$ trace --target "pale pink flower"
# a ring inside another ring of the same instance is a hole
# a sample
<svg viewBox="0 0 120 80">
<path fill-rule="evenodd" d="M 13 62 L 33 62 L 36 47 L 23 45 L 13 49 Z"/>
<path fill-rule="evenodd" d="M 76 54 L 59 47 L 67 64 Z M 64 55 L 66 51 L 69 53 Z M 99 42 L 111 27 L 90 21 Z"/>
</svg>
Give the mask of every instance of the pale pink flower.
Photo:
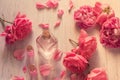
<svg viewBox="0 0 120 80">
<path fill-rule="evenodd" d="M 96 24 L 97 22 L 100 26 L 101 25 L 108 19 L 115 16 L 114 10 L 109 6 L 111 5 L 105 4 L 101 4 L 100 2 L 96 2 L 94 9 L 94 11 L 97 15 L 98 16 L 96 20 Z"/>
<path fill-rule="evenodd" d="M 24 77 L 17 76 L 13 76 L 10 80 L 24 80 Z"/>
<path fill-rule="evenodd" d="M 19 50 L 15 50 L 13 54 L 14 54 L 14 57 L 18 60 L 23 60 L 25 51 L 24 49 L 17 49 Z"/>
<path fill-rule="evenodd" d="M 40 25 L 39 23 L 39 27 L 41 27 L 43 29 L 48 29 L 49 28 L 49 24 L 45 24 L 41 23 Z"/>
<path fill-rule="evenodd" d="M 105 22 L 104 23 L 102 26 L 102 29 L 100 31 L 100 42 L 104 45 L 108 47 L 115 48 L 119 48 L 120 46 L 120 19 L 116 17 L 113 17 L 109 19 Z"/>
<path fill-rule="evenodd" d="M 96 68 L 94 69 L 90 72 L 91 73 L 87 75 L 87 79 L 85 80 L 108 80 L 105 70 L 104 70 L 100 68 Z"/>
<path fill-rule="evenodd" d="M 74 6 L 73 3 L 73 1 L 71 0 L 69 0 L 69 10 L 68 8 L 69 12 L 70 12 Z"/>
<path fill-rule="evenodd" d="M 85 71 L 88 64 L 87 60 L 82 56 L 74 53 L 72 52 L 68 52 L 65 54 L 67 54 L 64 58 L 63 63 L 65 67 L 73 73 L 81 73 Z"/>
<path fill-rule="evenodd" d="M 32 24 L 30 20 L 26 18 L 26 15 L 22 15 L 19 13 L 18 13 L 14 21 L 13 27 L 14 33 L 17 39 L 18 40 L 22 40 L 28 36 L 31 32 L 32 30 Z"/>
<path fill-rule="evenodd" d="M 47 7 L 48 8 L 57 8 L 58 6 L 58 0 L 49 0 L 45 3 Z"/>
<path fill-rule="evenodd" d="M 42 9 L 46 8 L 46 5 L 42 3 L 36 3 L 36 8 L 38 9 Z"/>
<path fill-rule="evenodd" d="M 52 69 L 52 65 L 48 64 L 43 64 L 45 65 L 41 65 L 39 68 L 40 70 L 40 74 L 43 76 L 48 76 L 50 73 Z"/>
<path fill-rule="evenodd" d="M 60 26 L 61 22 L 59 19 L 58 22 L 57 20 L 54 26 L 55 27 L 56 27 Z"/>
<path fill-rule="evenodd" d="M 96 25 L 96 21 L 97 15 L 94 13 L 93 8 L 94 7 L 88 6 L 84 5 L 86 6 L 81 6 L 78 10 L 74 12 L 74 19 L 76 23 L 77 26 L 81 28 L 86 29 L 92 27 L 94 27 Z"/>
<path fill-rule="evenodd" d="M 62 17 L 64 13 L 65 12 L 61 9 L 60 8 L 57 12 L 57 16 L 60 18 L 62 18 Z"/>
</svg>

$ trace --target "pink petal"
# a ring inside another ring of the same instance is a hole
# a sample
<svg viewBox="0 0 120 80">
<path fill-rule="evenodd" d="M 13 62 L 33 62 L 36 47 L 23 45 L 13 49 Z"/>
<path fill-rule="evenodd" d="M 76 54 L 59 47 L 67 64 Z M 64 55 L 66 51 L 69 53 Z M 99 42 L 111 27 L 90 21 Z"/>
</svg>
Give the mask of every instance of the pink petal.
<svg viewBox="0 0 120 80">
<path fill-rule="evenodd" d="M 53 59 L 57 61 L 61 59 L 63 53 L 61 51 L 57 50 L 56 50 L 53 56 Z"/>
<path fill-rule="evenodd" d="M 27 67 L 25 65 L 23 68 L 23 72 L 26 73 L 27 69 Z"/>
<path fill-rule="evenodd" d="M 73 6 L 73 1 L 71 0 L 69 0 L 69 13 L 71 11 L 74 5 Z"/>
<path fill-rule="evenodd" d="M 15 50 L 14 53 L 14 57 L 18 60 L 23 60 L 24 56 L 24 49 L 17 49 L 19 50 Z"/>
<path fill-rule="evenodd" d="M 45 4 L 40 3 L 36 3 L 36 8 L 39 9 L 44 9 L 46 7 Z"/>
<path fill-rule="evenodd" d="M 56 27 L 60 26 L 61 22 L 59 19 L 58 22 L 57 20 L 54 26 L 55 27 Z"/>
<path fill-rule="evenodd" d="M 16 76 L 15 76 L 10 79 L 11 80 L 24 80 L 24 77 Z"/>
<path fill-rule="evenodd" d="M 53 67 L 49 64 L 43 64 L 45 65 L 41 65 L 39 69 L 40 69 L 40 72 L 42 76 L 48 76 L 49 75 L 52 68 Z"/>
<path fill-rule="evenodd" d="M 66 71 L 64 69 L 62 72 L 61 70 L 60 77 L 62 79 L 65 77 L 66 73 Z"/>
<path fill-rule="evenodd" d="M 49 8 L 57 8 L 58 6 L 58 0 L 49 0 L 46 2 L 46 6 Z"/>
<path fill-rule="evenodd" d="M 39 28 L 40 27 L 44 29 L 48 29 L 49 28 L 49 24 L 39 24 Z"/>
<path fill-rule="evenodd" d="M 63 18 L 62 17 L 64 13 L 65 12 L 61 9 L 59 9 L 57 13 L 57 15 L 59 18 Z"/>
<path fill-rule="evenodd" d="M 7 36 L 7 34 L 8 33 L 4 32 L 0 34 L 0 36 Z"/>
</svg>

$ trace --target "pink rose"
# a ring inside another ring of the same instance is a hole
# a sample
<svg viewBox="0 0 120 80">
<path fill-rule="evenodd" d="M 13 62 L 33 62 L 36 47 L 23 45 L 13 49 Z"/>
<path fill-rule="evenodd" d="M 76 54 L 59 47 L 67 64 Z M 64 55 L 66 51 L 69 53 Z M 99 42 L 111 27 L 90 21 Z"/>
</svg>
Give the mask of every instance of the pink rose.
<svg viewBox="0 0 120 80">
<path fill-rule="evenodd" d="M 83 73 L 81 72 L 85 71 L 86 67 L 87 67 L 88 63 L 86 59 L 80 55 L 76 54 L 72 52 L 67 52 L 67 54 L 64 58 L 63 63 L 65 67 L 69 70 L 74 73 Z"/>
<path fill-rule="evenodd" d="M 94 37 L 88 36 L 90 37 L 86 37 L 83 41 L 82 40 L 80 46 L 79 44 L 79 49 L 80 55 L 87 59 L 88 61 L 90 59 L 95 50 L 96 50 L 97 46 L 96 38 Z"/>
<path fill-rule="evenodd" d="M 79 31 L 81 32 L 79 37 L 79 41 L 77 42 L 79 42 L 79 46 L 75 47 L 77 48 L 72 49 L 72 53 L 73 52 L 82 56 L 86 59 L 89 60 L 92 55 L 96 49 L 97 47 L 97 45 L 96 38 L 92 36 L 88 36 L 87 32 L 83 30 Z"/>
<path fill-rule="evenodd" d="M 98 16 L 96 22 L 97 23 L 100 25 L 101 25 L 108 19 L 115 16 L 114 10 L 107 4 L 101 4 L 100 2 L 96 2 L 94 9 L 94 11 Z"/>
<path fill-rule="evenodd" d="M 108 47 L 115 48 L 116 48 L 120 47 L 120 19 L 116 17 L 112 17 L 112 18 L 107 20 L 102 26 L 102 29 L 100 31 L 100 42 L 104 45 Z"/>
<path fill-rule="evenodd" d="M 108 80 L 107 77 L 106 73 L 103 69 L 99 68 L 96 68 L 94 69 L 90 72 L 91 73 L 87 75 L 87 79 L 85 80 Z"/>
<path fill-rule="evenodd" d="M 96 22 L 97 15 L 94 13 L 93 8 L 94 7 L 88 6 L 84 6 L 80 7 L 77 11 L 74 12 L 74 19 L 77 25 L 81 28 L 87 29 L 88 28 L 95 26 Z"/>
<path fill-rule="evenodd" d="M 16 36 L 17 40 L 23 40 L 25 38 L 31 33 L 32 29 L 32 24 L 29 19 L 26 18 L 26 15 L 22 15 L 19 13 L 18 13 L 14 21 L 13 29 Z"/>
</svg>

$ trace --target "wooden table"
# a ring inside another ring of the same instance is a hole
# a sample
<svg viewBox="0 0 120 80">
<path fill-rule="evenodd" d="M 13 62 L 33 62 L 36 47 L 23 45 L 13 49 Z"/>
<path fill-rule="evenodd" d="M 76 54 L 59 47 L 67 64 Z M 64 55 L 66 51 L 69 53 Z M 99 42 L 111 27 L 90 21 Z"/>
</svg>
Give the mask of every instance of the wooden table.
<svg viewBox="0 0 120 80">
<path fill-rule="evenodd" d="M 12 54 L 15 49 L 25 48 L 28 44 L 32 45 L 34 47 L 36 56 L 36 63 L 37 61 L 37 55 L 36 38 L 42 33 L 42 29 L 38 27 L 38 24 L 41 23 L 49 23 L 50 25 L 50 31 L 55 35 L 58 40 L 59 48 L 60 49 L 64 52 L 69 51 L 73 48 L 69 42 L 68 39 L 70 38 L 76 41 L 77 41 L 79 34 L 80 31 L 76 30 L 75 25 L 73 18 L 74 11 L 80 7 L 80 6 L 89 4 L 93 6 L 94 5 L 96 1 L 99 1 L 103 3 L 107 3 L 111 5 L 111 6 L 115 11 L 116 16 L 119 17 L 120 17 L 120 1 L 118 0 L 113 1 L 113 0 L 73 0 L 75 6 L 73 10 L 69 13 L 68 10 L 68 4 L 69 0 L 59 0 L 60 3 L 58 8 L 55 10 L 52 9 L 48 10 L 47 9 L 41 10 L 37 10 L 35 4 L 36 6 L 36 2 L 46 2 L 46 0 L 0 0 L 0 18 L 4 13 L 4 18 L 10 21 L 13 21 L 15 17 L 18 12 L 25 13 L 27 16 L 33 23 L 33 31 L 32 36 L 11 46 L 8 50 L 8 47 L 7 49 L 4 40 L 4 38 L 0 37 L 0 80 L 9 80 L 12 76 L 16 75 L 25 76 L 22 70 L 22 68 L 25 63 L 24 61 L 18 61 L 15 59 L 14 59 Z M 120 80 L 120 57 L 120 49 L 112 49 L 106 48 L 101 45 L 99 41 L 99 30 L 94 28 L 95 29 L 91 29 L 88 31 L 89 35 L 94 35 L 97 39 L 97 43 L 98 43 L 96 52 L 93 56 L 90 61 L 90 69 L 97 68 L 95 67 L 100 67 L 105 68 L 106 71 L 108 76 L 109 80 Z M 57 13 L 57 9 L 63 9 L 65 13 L 63 16 L 62 21 L 60 27 L 59 27 L 55 29 L 53 26 L 58 19 L 56 13 Z M 3 31 L 2 26 L 0 26 L 0 33 Z M 39 76 L 39 80 L 41 80 L 40 78 Z"/>
</svg>

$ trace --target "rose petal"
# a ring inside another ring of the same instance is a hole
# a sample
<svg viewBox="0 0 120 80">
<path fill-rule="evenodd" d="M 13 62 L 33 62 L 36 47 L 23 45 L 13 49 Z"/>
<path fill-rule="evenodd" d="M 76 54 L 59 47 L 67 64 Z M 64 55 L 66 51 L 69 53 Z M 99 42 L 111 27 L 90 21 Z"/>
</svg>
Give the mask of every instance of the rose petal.
<svg viewBox="0 0 120 80">
<path fill-rule="evenodd" d="M 49 64 L 43 64 L 45 65 L 41 65 L 39 69 L 40 69 L 40 72 L 42 76 L 48 76 L 49 75 L 52 68 L 53 67 Z"/>
<path fill-rule="evenodd" d="M 48 8 L 57 8 L 58 6 L 58 0 L 49 0 L 45 3 L 47 7 Z"/>
<path fill-rule="evenodd" d="M 60 77 L 62 79 L 65 77 L 66 73 L 66 71 L 64 69 L 62 72 L 61 70 Z"/>
<path fill-rule="evenodd" d="M 54 54 L 53 55 L 53 59 L 57 61 L 61 59 L 63 53 L 59 50 L 56 50 Z"/>
<path fill-rule="evenodd" d="M 13 76 L 10 80 L 24 80 L 24 77 L 17 76 Z"/>
<path fill-rule="evenodd" d="M 65 12 L 61 9 L 59 9 L 57 13 L 57 15 L 59 18 L 63 18 L 62 17 L 64 13 Z"/>
<path fill-rule="evenodd" d="M 25 67 L 24 65 L 23 69 L 22 69 L 25 74 L 27 70 L 27 69 L 26 65 Z"/>
<path fill-rule="evenodd" d="M 56 27 L 60 26 L 61 22 L 59 19 L 55 24 L 54 27 Z"/>
<path fill-rule="evenodd" d="M 42 9 L 46 8 L 45 4 L 40 3 L 36 3 L 36 8 L 38 9 Z"/>
<path fill-rule="evenodd" d="M 40 27 L 44 29 L 48 29 L 49 28 L 49 24 L 39 24 L 39 28 Z"/>
<path fill-rule="evenodd" d="M 7 34 L 8 33 L 4 32 L 0 34 L 0 36 L 7 36 Z"/>
<path fill-rule="evenodd" d="M 74 5 L 73 6 L 73 1 L 71 0 L 69 0 L 69 7 L 68 11 L 69 9 L 69 13 L 72 9 Z"/>
<path fill-rule="evenodd" d="M 17 49 L 19 50 L 15 50 L 14 53 L 14 57 L 18 60 L 23 60 L 24 56 L 24 54 L 25 50 L 23 49 Z"/>
</svg>

